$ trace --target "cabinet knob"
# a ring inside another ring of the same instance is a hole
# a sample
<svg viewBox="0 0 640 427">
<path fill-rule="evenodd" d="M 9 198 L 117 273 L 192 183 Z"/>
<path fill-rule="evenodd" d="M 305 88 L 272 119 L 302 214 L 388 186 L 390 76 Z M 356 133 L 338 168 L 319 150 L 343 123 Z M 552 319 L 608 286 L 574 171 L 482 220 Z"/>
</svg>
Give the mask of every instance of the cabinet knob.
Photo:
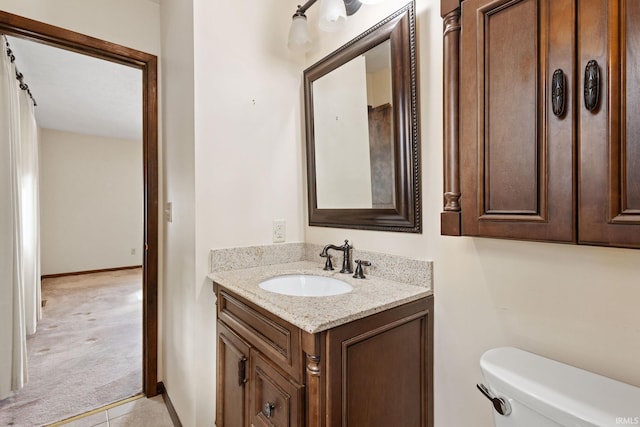
<svg viewBox="0 0 640 427">
<path fill-rule="evenodd" d="M 269 418 L 272 416 L 275 409 L 275 405 L 273 403 L 267 402 L 266 402 L 264 406 L 264 412 L 266 417 Z"/>
</svg>

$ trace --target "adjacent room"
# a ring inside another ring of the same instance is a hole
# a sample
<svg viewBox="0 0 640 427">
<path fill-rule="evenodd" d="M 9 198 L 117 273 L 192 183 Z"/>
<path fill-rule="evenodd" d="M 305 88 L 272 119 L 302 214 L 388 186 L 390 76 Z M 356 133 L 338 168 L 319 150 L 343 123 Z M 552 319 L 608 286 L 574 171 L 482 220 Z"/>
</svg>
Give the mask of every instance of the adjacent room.
<svg viewBox="0 0 640 427">
<path fill-rule="evenodd" d="M 26 273 L 12 276 L 21 284 L 29 321 L 25 333 L 15 330 L 12 335 L 22 334 L 24 339 L 18 347 L 25 351 L 25 362 L 20 372 L 2 371 L 2 377 L 22 378 L 23 388 L 0 402 L 0 425 L 44 425 L 77 415 L 140 394 L 142 390 L 142 274 L 143 214 L 142 106 L 142 78 L 139 70 L 17 37 L 6 37 L 12 65 L 22 77 L 21 99 L 28 102 L 18 123 L 32 125 L 19 139 L 14 148 L 21 150 L 22 162 L 12 167 L 19 173 L 22 191 L 19 205 L 10 203 L 4 206 L 19 206 L 20 220 L 15 223 L 23 243 L 16 247 L 14 257 L 21 257 Z M 3 322 L 3 328 L 19 328 L 20 321 Z M 2 277 L 5 283 L 10 283 L 11 277 Z"/>
</svg>

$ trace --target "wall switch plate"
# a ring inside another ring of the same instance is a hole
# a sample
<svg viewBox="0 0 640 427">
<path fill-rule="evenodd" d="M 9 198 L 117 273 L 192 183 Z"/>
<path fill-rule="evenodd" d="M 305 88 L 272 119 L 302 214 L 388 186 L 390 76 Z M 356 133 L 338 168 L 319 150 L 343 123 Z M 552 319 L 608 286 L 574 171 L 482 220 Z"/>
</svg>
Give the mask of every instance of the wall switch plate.
<svg viewBox="0 0 640 427">
<path fill-rule="evenodd" d="M 272 233 L 273 243 L 280 243 L 285 242 L 286 238 L 286 220 L 273 220 L 273 226 Z"/>
<path fill-rule="evenodd" d="M 165 205 L 165 218 L 168 223 L 171 223 L 172 221 L 172 202 L 167 202 Z"/>
<path fill-rule="evenodd" d="M 136 250 L 137 249 L 133 248 L 131 250 L 131 255 L 135 255 L 136 254 Z"/>
</svg>

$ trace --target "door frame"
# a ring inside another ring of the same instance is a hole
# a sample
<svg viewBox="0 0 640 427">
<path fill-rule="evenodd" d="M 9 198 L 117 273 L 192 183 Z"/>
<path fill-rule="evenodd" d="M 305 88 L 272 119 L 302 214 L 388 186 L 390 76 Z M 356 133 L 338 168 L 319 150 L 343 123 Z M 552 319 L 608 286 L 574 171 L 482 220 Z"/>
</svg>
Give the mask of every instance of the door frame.
<svg viewBox="0 0 640 427">
<path fill-rule="evenodd" d="M 158 327 L 158 187 L 159 180 L 158 171 L 158 112 L 157 89 L 157 57 L 153 55 L 41 22 L 0 11 L 0 33 L 23 38 L 139 69 L 142 71 L 143 85 L 143 139 L 144 212 L 143 299 L 143 392 L 148 398 L 157 395 L 159 391 L 157 379 Z"/>
</svg>

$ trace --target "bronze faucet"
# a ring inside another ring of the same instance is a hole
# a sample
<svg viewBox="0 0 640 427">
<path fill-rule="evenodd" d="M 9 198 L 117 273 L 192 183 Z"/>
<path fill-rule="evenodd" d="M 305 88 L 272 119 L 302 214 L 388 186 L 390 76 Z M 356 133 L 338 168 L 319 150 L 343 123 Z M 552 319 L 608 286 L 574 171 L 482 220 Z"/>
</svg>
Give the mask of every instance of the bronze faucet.
<svg viewBox="0 0 640 427">
<path fill-rule="evenodd" d="M 342 268 L 339 273 L 354 273 L 351 266 L 350 251 L 352 246 L 348 244 L 348 240 L 345 240 L 344 244 L 340 246 L 329 244 L 324 247 L 320 255 L 322 257 L 328 258 L 325 264 L 324 270 L 334 270 L 331 261 L 331 257 L 328 253 L 328 249 L 332 249 L 344 252 L 343 253 L 343 261 Z"/>
</svg>

